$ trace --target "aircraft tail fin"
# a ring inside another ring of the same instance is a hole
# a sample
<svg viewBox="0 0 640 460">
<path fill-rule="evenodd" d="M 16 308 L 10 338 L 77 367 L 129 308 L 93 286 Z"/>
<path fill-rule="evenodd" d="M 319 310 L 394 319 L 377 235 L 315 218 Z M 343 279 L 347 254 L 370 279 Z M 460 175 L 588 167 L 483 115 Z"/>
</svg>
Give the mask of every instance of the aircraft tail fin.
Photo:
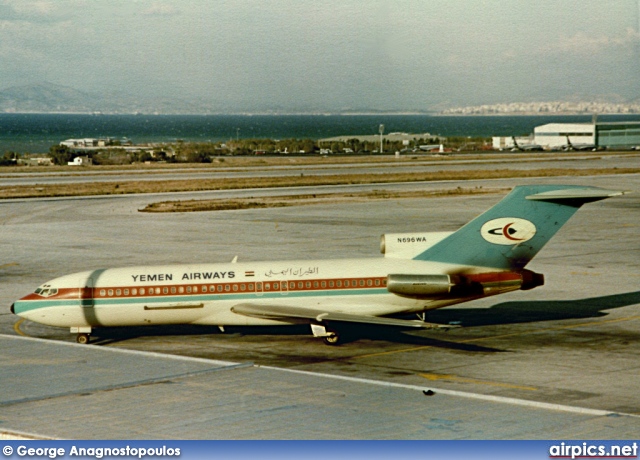
<svg viewBox="0 0 640 460">
<path fill-rule="evenodd" d="M 570 140 L 570 139 L 569 135 L 566 135 L 567 145 L 566 143 L 568 151 L 569 150 L 573 150 L 573 146 Z"/>
<path fill-rule="evenodd" d="M 623 194 L 625 192 L 608 190 L 595 187 L 552 185 L 539 185 L 537 186 L 517 186 L 499 203 L 449 236 L 415 257 L 414 259 L 505 270 L 521 270 L 555 234 L 583 204 Z"/>
</svg>

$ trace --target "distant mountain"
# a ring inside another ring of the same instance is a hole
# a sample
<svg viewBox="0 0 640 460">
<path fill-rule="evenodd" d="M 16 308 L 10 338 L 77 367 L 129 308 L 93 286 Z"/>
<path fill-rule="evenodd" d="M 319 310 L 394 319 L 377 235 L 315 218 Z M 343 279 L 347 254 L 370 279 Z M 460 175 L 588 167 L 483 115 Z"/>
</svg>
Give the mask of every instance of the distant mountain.
<svg viewBox="0 0 640 460">
<path fill-rule="evenodd" d="M 0 91 L 0 111 L 7 112 L 92 112 L 98 110 L 99 103 L 94 95 L 63 86 L 49 83 L 43 83 L 32 85 L 11 87 Z"/>
<path fill-rule="evenodd" d="M 128 114 L 136 113 L 153 114 L 228 114 L 232 113 L 251 114 L 386 114 L 428 113 L 420 110 L 384 110 L 362 107 L 345 107 L 335 110 L 319 107 L 287 107 L 281 106 L 257 107 L 251 102 L 232 104 L 228 102 L 216 102 L 203 98 L 197 99 L 174 98 L 166 96 L 147 98 L 121 91 L 104 93 L 88 92 L 57 84 L 44 82 L 37 84 L 10 87 L 0 90 L 0 113 L 83 113 Z"/>
<path fill-rule="evenodd" d="M 69 87 L 45 82 L 38 84 L 10 87 L 0 91 L 0 112 L 11 113 L 92 113 L 96 112 L 107 113 L 160 113 L 167 114 L 196 113 L 212 113 L 212 107 L 204 102 L 169 98 L 165 97 L 161 98 L 145 99 L 124 93 L 112 93 L 102 94 L 80 91 Z"/>
</svg>

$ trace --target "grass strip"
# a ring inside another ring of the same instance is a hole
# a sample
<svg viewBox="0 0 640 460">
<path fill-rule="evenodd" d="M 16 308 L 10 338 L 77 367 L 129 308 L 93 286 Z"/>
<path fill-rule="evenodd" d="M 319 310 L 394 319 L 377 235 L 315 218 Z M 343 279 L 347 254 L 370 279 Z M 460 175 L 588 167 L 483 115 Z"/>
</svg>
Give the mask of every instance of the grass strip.
<svg viewBox="0 0 640 460">
<path fill-rule="evenodd" d="M 368 192 L 291 195 L 272 197 L 253 197 L 234 199 L 180 200 L 151 203 L 138 211 L 159 213 L 174 212 L 194 212 L 283 207 L 334 203 L 361 202 L 367 200 L 380 200 L 452 196 L 484 194 L 503 192 L 507 189 L 464 188 L 458 187 L 454 189 L 445 189 L 430 191 L 413 191 L 401 192 L 382 190 L 376 190 Z"/>
<path fill-rule="evenodd" d="M 507 169 L 487 170 L 442 171 L 430 172 L 328 175 L 301 175 L 277 177 L 233 178 L 154 181 L 123 181 L 119 183 L 93 181 L 70 184 L 45 184 L 17 186 L 0 186 L 0 198 L 27 198 L 108 195 L 151 193 L 186 192 L 209 191 L 235 189 L 307 186 L 362 184 L 452 180 L 476 180 L 481 179 L 582 176 L 625 174 L 640 174 L 640 168 L 614 168 L 564 169 L 560 168 L 548 169 L 516 170 Z"/>
</svg>

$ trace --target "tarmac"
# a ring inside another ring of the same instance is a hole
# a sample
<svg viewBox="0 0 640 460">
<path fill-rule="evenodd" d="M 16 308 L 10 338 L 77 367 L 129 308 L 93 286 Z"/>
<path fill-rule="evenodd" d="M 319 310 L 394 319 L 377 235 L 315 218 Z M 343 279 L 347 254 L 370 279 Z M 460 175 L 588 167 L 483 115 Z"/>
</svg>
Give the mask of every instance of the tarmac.
<svg viewBox="0 0 640 460">
<path fill-rule="evenodd" d="M 136 211 L 158 197 L 144 196 L 41 200 L 13 200 L 0 203 L 0 254 L 0 305 L 0 376 L 0 434 L 75 439 L 635 439 L 640 431 L 640 395 L 638 390 L 640 339 L 640 176 L 616 176 L 413 184 L 409 187 L 479 187 L 500 189 L 496 194 L 324 205 L 290 208 L 163 215 L 153 215 Z M 237 254 L 243 260 L 361 257 L 377 257 L 380 233 L 454 230 L 503 197 L 512 185 L 537 182 L 574 183 L 636 192 L 584 206 L 527 267 L 545 274 L 546 285 L 530 291 L 522 291 L 431 312 L 429 322 L 460 322 L 464 327 L 447 332 L 393 333 L 370 334 L 340 347 L 326 347 L 304 328 L 232 328 L 225 333 L 206 327 L 115 328 L 96 331 L 93 346 L 76 345 L 68 331 L 20 321 L 8 311 L 9 304 L 49 279 L 65 274 L 103 267 L 161 263 L 229 261 Z M 182 199 L 207 195 L 181 194 Z"/>
<path fill-rule="evenodd" d="M 529 439 L 567 438 L 602 439 L 634 439 L 640 429 L 640 417 L 611 412 L 481 395 L 433 388 L 259 366 L 248 363 L 235 363 L 72 344 L 19 337 L 0 336 L 0 346 L 3 351 L 0 432 L 30 434 L 33 438 L 96 439 Z"/>
</svg>

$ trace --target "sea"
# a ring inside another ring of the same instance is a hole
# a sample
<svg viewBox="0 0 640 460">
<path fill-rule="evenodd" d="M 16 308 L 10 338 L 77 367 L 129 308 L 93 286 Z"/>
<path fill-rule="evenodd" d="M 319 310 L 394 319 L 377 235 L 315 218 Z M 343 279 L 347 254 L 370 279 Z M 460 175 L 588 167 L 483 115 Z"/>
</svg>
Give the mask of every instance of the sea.
<svg viewBox="0 0 640 460">
<path fill-rule="evenodd" d="M 379 133 L 380 125 L 384 125 L 384 133 L 401 132 L 449 137 L 467 137 L 518 136 L 531 134 L 535 126 L 551 123 L 591 122 L 592 115 L 478 116 L 446 116 L 417 114 L 319 115 L 157 115 L 135 114 L 128 115 L 92 114 L 28 114 L 0 113 L 0 155 L 9 151 L 19 153 L 45 153 L 53 145 L 70 138 L 102 138 L 129 139 L 134 143 L 190 141 L 197 142 L 218 142 L 236 139 L 259 138 L 284 139 L 317 139 L 347 135 L 370 135 Z M 599 116 L 598 121 L 611 122 L 640 121 L 640 114 Z"/>
</svg>

